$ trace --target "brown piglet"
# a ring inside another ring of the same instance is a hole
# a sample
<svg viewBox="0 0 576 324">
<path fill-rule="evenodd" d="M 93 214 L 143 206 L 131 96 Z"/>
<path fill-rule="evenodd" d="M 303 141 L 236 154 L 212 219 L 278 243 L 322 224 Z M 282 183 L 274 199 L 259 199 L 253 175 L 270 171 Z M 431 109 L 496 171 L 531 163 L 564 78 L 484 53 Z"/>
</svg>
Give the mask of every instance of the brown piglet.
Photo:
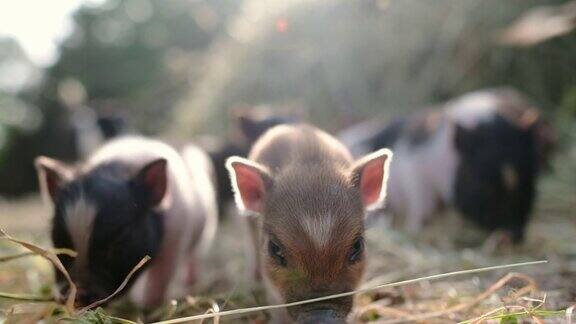
<svg viewBox="0 0 576 324">
<path fill-rule="evenodd" d="M 364 223 L 366 211 L 383 207 L 385 198 L 388 169 L 393 154 L 388 150 L 382 149 L 354 162 L 348 150 L 332 136 L 312 126 L 300 124 L 276 126 L 264 134 L 254 145 L 247 159 L 236 157 L 229 158 L 227 164 L 231 177 L 237 205 L 250 233 L 254 275 L 264 281 L 270 302 L 279 303 L 292 302 L 351 291 L 357 287 L 362 278 L 366 263 L 364 236 Z M 273 314 L 275 322 L 321 323 L 336 323 L 345 322 L 353 303 L 352 296 L 292 307 Z"/>
</svg>

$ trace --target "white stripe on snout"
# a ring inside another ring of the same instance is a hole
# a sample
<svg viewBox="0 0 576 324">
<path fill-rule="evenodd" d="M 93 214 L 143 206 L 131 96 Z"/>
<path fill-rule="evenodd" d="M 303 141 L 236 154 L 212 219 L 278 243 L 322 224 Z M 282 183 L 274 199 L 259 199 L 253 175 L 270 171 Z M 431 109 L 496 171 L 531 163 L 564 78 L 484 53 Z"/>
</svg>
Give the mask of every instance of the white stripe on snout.
<svg viewBox="0 0 576 324">
<path fill-rule="evenodd" d="M 308 214 L 306 217 L 302 217 L 301 225 L 304 230 L 308 235 L 313 242 L 319 247 L 323 247 L 327 244 L 334 225 L 334 218 L 329 214 L 324 215 L 311 217 Z"/>
<path fill-rule="evenodd" d="M 72 241 L 73 247 L 77 254 L 75 261 L 76 266 L 81 268 L 84 267 L 86 260 L 94 221 L 96 214 L 96 207 L 82 197 L 81 198 L 66 206 L 65 207 L 65 222 Z"/>
</svg>

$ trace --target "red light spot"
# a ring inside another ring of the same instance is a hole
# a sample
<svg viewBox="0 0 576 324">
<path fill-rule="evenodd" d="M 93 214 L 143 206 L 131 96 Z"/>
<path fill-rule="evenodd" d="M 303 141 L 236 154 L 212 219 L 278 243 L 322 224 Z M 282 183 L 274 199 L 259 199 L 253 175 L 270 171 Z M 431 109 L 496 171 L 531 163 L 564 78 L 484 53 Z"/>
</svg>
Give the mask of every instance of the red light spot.
<svg viewBox="0 0 576 324">
<path fill-rule="evenodd" d="M 288 20 L 284 18 L 281 18 L 276 21 L 276 31 L 280 33 L 282 33 L 286 32 L 289 26 Z"/>
</svg>

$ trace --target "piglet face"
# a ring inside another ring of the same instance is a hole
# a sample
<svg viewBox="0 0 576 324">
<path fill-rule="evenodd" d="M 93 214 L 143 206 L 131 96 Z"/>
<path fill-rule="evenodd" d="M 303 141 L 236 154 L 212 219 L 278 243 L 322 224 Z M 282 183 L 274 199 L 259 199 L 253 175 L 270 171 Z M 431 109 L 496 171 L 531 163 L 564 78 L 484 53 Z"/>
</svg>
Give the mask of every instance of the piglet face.
<svg viewBox="0 0 576 324">
<path fill-rule="evenodd" d="M 260 214 L 262 224 L 262 238 L 260 246 L 263 273 L 273 288 L 275 294 L 287 303 L 351 291 L 357 287 L 363 275 L 366 263 L 364 236 L 364 216 L 366 210 L 380 206 L 384 200 L 388 166 L 391 154 L 387 149 L 360 161 L 351 168 L 339 169 L 322 164 L 289 168 L 276 175 L 271 175 L 264 167 L 243 159 L 231 159 L 229 164 L 236 187 L 238 205 L 243 211 Z M 293 319 L 302 323 L 333 323 L 344 322 L 352 307 L 352 297 L 347 297 L 289 308 L 288 312 Z"/>
<path fill-rule="evenodd" d="M 75 250 L 78 254 L 75 258 L 59 256 L 78 289 L 77 302 L 79 306 L 86 305 L 109 296 L 117 289 L 137 263 L 147 255 L 154 258 L 159 248 L 162 236 L 162 224 L 160 215 L 153 209 L 163 199 L 166 189 L 166 160 L 159 160 L 146 165 L 135 178 L 130 176 L 125 166 L 116 162 L 96 167 L 88 173 L 61 179 L 48 195 L 53 198 L 54 212 L 52 227 L 52 239 L 55 247 Z M 38 161 L 43 188 L 49 188 L 46 183 L 50 177 L 57 179 L 58 175 L 47 175 L 55 171 Z M 66 296 L 68 289 L 67 284 L 63 276 L 57 272 L 56 279 L 62 296 Z"/>
<path fill-rule="evenodd" d="M 331 178 L 321 170 L 312 168 L 305 178 L 293 177 L 288 173 L 286 178 L 278 179 L 278 185 L 272 189 L 264 207 L 263 241 L 260 250 L 263 262 L 262 266 L 267 277 L 284 300 L 290 302 L 314 298 L 353 290 L 361 280 L 365 267 L 365 262 L 363 208 L 360 195 L 353 187 L 346 185 L 345 178 L 337 179 Z M 352 298 L 345 298 L 291 308 L 287 309 L 294 319 L 304 321 L 307 317 L 315 318 L 321 313 L 334 319 L 344 319 L 352 307 Z M 298 182 L 299 190 L 290 190 Z"/>
</svg>

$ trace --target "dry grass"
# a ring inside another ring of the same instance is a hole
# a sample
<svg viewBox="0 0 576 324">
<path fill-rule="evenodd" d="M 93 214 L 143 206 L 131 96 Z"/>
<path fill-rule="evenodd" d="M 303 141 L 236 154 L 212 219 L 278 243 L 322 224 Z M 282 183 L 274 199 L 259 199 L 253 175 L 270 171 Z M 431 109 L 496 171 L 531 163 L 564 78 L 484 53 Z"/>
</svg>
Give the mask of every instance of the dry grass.
<svg viewBox="0 0 576 324">
<path fill-rule="evenodd" d="M 485 235 L 462 223 L 459 218 L 451 214 L 439 218 L 417 239 L 376 223 L 367 232 L 370 263 L 364 287 L 368 287 L 456 270 L 541 259 L 549 260 L 549 264 L 517 269 L 523 273 L 509 273 L 504 270 L 446 278 L 439 281 L 424 280 L 399 287 L 391 287 L 359 293 L 351 317 L 354 322 L 398 323 L 410 322 L 431 323 L 517 323 L 526 322 L 565 323 L 570 320 L 576 301 L 576 222 L 572 214 L 576 207 L 576 173 L 571 165 L 561 161 L 571 161 L 572 157 L 567 155 L 559 160 L 554 175 L 545 178 L 541 185 L 541 198 L 525 245 L 508 251 L 486 254 L 481 247 Z M 133 321 L 157 321 L 265 305 L 266 301 L 257 286 L 252 290 L 243 274 L 243 246 L 236 233 L 236 226 L 229 221 L 222 226 L 212 254 L 208 255 L 203 265 L 204 275 L 196 290 L 196 294 L 144 313 L 138 311 L 123 301 L 115 302 L 104 310 L 98 309 L 79 314 L 51 301 L 52 268 L 48 262 L 37 257 L 21 254 L 26 252 L 12 243 L 0 242 L 0 293 L 1 318 L 9 318 L 9 322 L 33 323 L 43 318 L 47 323 L 65 320 L 75 320 L 84 323 L 129 323 Z M 9 210 L 14 213 L 0 215 L 0 224 L 11 229 L 14 236 L 41 246 L 49 246 L 45 224 L 39 225 L 33 220 L 41 218 L 36 212 L 46 213 L 40 209 L 20 206 L 37 206 L 36 199 L 28 199 L 20 203 L 0 204 L 1 210 Z M 215 322 L 244 322 L 261 323 L 267 320 L 267 314 L 261 311 L 233 317 L 220 317 Z"/>
</svg>

